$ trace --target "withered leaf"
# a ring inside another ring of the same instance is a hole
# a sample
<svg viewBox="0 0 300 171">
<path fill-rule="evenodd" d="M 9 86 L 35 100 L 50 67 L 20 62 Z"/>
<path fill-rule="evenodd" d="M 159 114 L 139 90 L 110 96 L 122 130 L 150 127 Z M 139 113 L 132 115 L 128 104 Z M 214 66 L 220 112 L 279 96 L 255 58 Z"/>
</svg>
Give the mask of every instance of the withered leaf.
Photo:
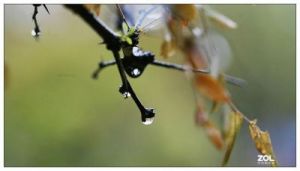
<svg viewBox="0 0 300 171">
<path fill-rule="evenodd" d="M 200 50 L 199 49 L 195 44 L 193 41 L 186 41 L 189 42 L 185 44 L 184 53 L 187 60 L 193 68 L 208 68 L 209 66 L 208 61 L 207 63 L 206 57 L 202 55 Z"/>
<path fill-rule="evenodd" d="M 94 12 L 98 17 L 100 14 L 100 9 L 101 5 L 99 4 L 84 4 L 85 8 L 87 8 L 89 11 Z"/>
<path fill-rule="evenodd" d="M 208 118 L 207 113 L 205 113 L 204 108 L 203 110 L 202 104 L 198 103 L 197 108 L 195 115 L 195 120 L 197 125 L 203 128 L 205 132 L 210 140 L 215 146 L 219 150 L 223 148 L 224 144 L 224 142 L 220 131 Z"/>
<path fill-rule="evenodd" d="M 207 114 L 204 109 L 202 103 L 198 102 L 195 114 L 195 121 L 197 125 L 201 126 L 205 124 L 208 120 L 208 118 Z"/>
<path fill-rule="evenodd" d="M 200 74 L 196 76 L 196 83 L 198 88 L 201 92 L 212 100 L 218 102 L 228 102 L 230 99 L 229 95 L 227 91 L 223 86 L 222 83 L 217 80 L 211 76 L 209 75 Z"/>
<path fill-rule="evenodd" d="M 184 44 L 181 42 L 184 42 L 183 37 L 183 27 L 178 20 L 172 19 L 167 22 L 168 29 L 171 35 L 171 38 L 169 39 L 174 39 L 174 42 L 177 44 Z"/>
<path fill-rule="evenodd" d="M 254 120 L 250 122 L 249 127 L 251 137 L 255 144 L 256 148 L 261 154 L 266 155 L 270 155 L 274 162 L 271 163 L 273 167 L 278 165 L 278 161 L 276 159 L 273 149 L 270 136 L 268 132 L 266 131 L 261 131 L 261 130 L 256 124 L 257 120 Z"/>
<path fill-rule="evenodd" d="M 238 112 L 233 112 L 229 114 L 230 119 L 229 123 L 228 128 L 225 132 L 224 139 L 225 139 L 226 149 L 222 164 L 224 166 L 227 164 L 231 154 L 235 141 L 237 134 L 239 131 L 242 124 L 243 120 L 242 114 Z"/>
<path fill-rule="evenodd" d="M 210 121 L 208 120 L 201 125 L 204 129 L 207 135 L 211 141 L 215 146 L 216 148 L 220 150 L 222 149 L 224 145 L 224 140 L 223 140 L 220 130 Z"/>
<path fill-rule="evenodd" d="M 162 57 L 166 58 L 170 57 L 174 55 L 176 50 L 176 43 L 174 41 L 170 40 L 171 41 L 165 40 L 164 41 L 161 46 L 160 52 Z"/>
<path fill-rule="evenodd" d="M 198 11 L 195 5 L 191 4 L 174 4 L 176 5 L 172 5 L 172 10 L 176 17 L 179 17 L 177 18 L 181 19 L 183 25 L 186 25 L 196 18 L 198 15 Z"/>
</svg>

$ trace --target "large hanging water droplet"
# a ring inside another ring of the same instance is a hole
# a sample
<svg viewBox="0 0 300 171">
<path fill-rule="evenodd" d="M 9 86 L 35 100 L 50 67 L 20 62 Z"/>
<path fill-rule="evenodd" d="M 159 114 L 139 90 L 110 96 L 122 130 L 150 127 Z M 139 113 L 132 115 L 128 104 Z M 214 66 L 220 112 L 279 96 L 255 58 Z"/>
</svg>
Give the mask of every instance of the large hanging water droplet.
<svg viewBox="0 0 300 171">
<path fill-rule="evenodd" d="M 153 108 L 145 108 L 145 109 L 142 113 L 142 123 L 145 125 L 151 125 L 153 123 L 155 115 L 154 110 Z"/>
<path fill-rule="evenodd" d="M 136 68 L 134 69 L 133 69 L 131 73 L 132 73 L 132 75 L 136 76 L 140 75 L 140 70 Z"/>
<path fill-rule="evenodd" d="M 155 117 L 154 116 L 150 118 L 146 118 L 144 119 L 146 120 L 141 122 L 145 125 L 151 125 L 153 122 Z"/>
</svg>

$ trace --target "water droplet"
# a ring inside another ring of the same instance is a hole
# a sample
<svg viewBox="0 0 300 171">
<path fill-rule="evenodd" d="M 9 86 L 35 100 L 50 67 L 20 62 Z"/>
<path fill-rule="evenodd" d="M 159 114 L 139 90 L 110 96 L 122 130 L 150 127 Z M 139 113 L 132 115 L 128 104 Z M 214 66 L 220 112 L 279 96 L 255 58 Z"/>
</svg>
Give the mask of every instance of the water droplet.
<svg viewBox="0 0 300 171">
<path fill-rule="evenodd" d="M 32 30 L 31 33 L 32 36 L 36 36 L 36 34 L 35 30 Z"/>
<path fill-rule="evenodd" d="M 140 75 L 140 70 L 136 68 L 132 71 L 132 75 L 136 76 Z"/>
<path fill-rule="evenodd" d="M 123 94 L 124 98 L 132 97 L 130 96 L 132 95 L 128 92 L 124 92 Z"/>
<path fill-rule="evenodd" d="M 144 119 L 146 120 L 141 122 L 145 125 L 151 125 L 152 124 L 154 120 L 154 116 L 150 118 L 146 118 Z"/>
<path fill-rule="evenodd" d="M 132 52 L 135 53 L 137 53 L 139 50 L 139 48 L 135 46 L 132 48 Z"/>
<path fill-rule="evenodd" d="M 34 28 L 31 32 L 31 35 L 34 37 L 38 37 L 40 34 L 40 32 L 36 32 L 36 30 Z"/>
</svg>

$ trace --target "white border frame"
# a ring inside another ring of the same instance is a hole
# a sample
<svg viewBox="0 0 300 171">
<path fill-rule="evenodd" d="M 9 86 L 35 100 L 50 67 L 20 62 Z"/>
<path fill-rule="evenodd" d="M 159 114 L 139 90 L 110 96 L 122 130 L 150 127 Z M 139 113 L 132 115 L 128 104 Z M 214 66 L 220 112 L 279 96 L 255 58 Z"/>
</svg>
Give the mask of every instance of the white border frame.
<svg viewBox="0 0 300 171">
<path fill-rule="evenodd" d="M 297 60 L 298 56 L 298 51 L 300 47 L 298 43 L 299 38 L 299 34 L 297 34 L 299 30 L 299 16 L 300 6 L 299 8 L 300 0 L 251 0 L 253 1 L 245 0 L 222 0 L 224 1 L 218 0 L 164 0 L 163 3 L 190 3 L 213 4 L 296 4 L 296 67 L 296 83 L 297 87 L 296 92 L 296 137 L 296 142 L 299 142 L 299 122 L 299 116 L 297 116 L 299 110 L 300 102 L 297 98 L 300 96 L 300 92 L 298 91 L 300 80 L 300 70 L 299 68 L 300 60 Z M 67 0 L 61 1 L 57 0 L 47 1 L 33 0 L 29 1 L 19 0 L 7 0 L 2 2 L 0 8 L 0 12 L 1 16 L 0 21 L 1 24 L 0 31 L 2 34 L 0 36 L 2 40 L 0 44 L 2 48 L 0 48 L 0 53 L 4 56 L 4 14 L 4 4 L 23 4 L 42 3 L 57 4 L 70 3 L 74 4 L 79 3 L 96 3 L 107 4 L 116 3 L 147 4 L 158 4 L 162 1 L 130 0 L 88 0 L 90 1 L 82 0 L 74 0 L 76 1 Z M 28 167 L 5 167 L 5 169 L 14 170 L 20 170 L 18 169 L 27 170 L 61 170 L 65 169 L 67 170 L 71 169 L 78 170 L 84 169 L 117 170 L 121 169 L 124 170 L 141 170 L 139 169 L 147 170 L 151 169 L 164 170 L 176 170 L 180 169 L 189 170 L 200 170 L 217 170 L 221 169 L 228 170 L 239 170 L 243 169 L 248 170 L 253 170 L 253 167 L 227 167 L 223 168 L 219 167 L 177 167 L 162 167 L 147 168 L 133 167 L 92 167 L 80 167 L 76 168 L 72 167 L 56 167 L 46 168 L 34 167 L 36 168 Z M 4 57 L 0 61 L 0 65 L 2 68 L 0 71 L 0 84 L 1 94 L 0 109 L 2 116 L 0 116 L 0 122 L 3 126 L 0 126 L 0 147 L 0 159 L 1 165 L 0 169 L 4 168 L 4 104 L 4 74 L 3 70 L 4 62 Z M 255 167 L 255 169 L 262 170 L 269 170 L 273 169 L 286 170 L 296 170 L 299 163 L 299 149 L 300 148 L 296 147 L 296 167 L 269 168 L 263 167 Z"/>
</svg>

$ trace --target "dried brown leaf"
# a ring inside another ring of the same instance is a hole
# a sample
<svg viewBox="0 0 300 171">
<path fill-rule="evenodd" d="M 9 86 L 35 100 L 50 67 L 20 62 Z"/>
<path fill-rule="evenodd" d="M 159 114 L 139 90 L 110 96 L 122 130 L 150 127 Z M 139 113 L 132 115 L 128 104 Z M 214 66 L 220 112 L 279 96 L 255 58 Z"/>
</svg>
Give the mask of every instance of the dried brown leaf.
<svg viewBox="0 0 300 171">
<path fill-rule="evenodd" d="M 209 75 L 200 74 L 196 76 L 196 83 L 198 88 L 201 92 L 212 100 L 218 102 L 228 102 L 230 99 L 229 95 L 227 91 L 220 82 L 211 76 Z"/>
<path fill-rule="evenodd" d="M 181 20 L 183 25 L 187 25 L 198 16 L 198 11 L 195 5 L 191 4 L 176 4 L 172 6 L 172 10 L 176 17 L 177 17 Z"/>
<path fill-rule="evenodd" d="M 166 40 L 162 43 L 160 51 L 162 57 L 166 58 L 170 57 L 174 55 L 176 50 L 176 43 L 174 41 L 170 40 L 171 41 Z"/>
<path fill-rule="evenodd" d="M 209 66 L 208 62 L 207 61 L 205 55 L 204 57 L 200 50 L 197 46 L 193 40 L 187 39 L 185 42 L 184 49 L 183 51 L 187 60 L 193 68 L 208 68 Z"/>
<path fill-rule="evenodd" d="M 207 114 L 204 109 L 202 104 L 200 103 L 198 103 L 197 108 L 195 115 L 195 120 L 197 125 L 203 128 L 205 132 L 209 138 L 212 143 L 214 144 L 217 149 L 222 149 L 224 144 L 222 136 L 220 131 L 208 118 Z"/>
<path fill-rule="evenodd" d="M 89 11 L 94 12 L 98 17 L 100 14 L 101 5 L 99 4 L 84 4 L 85 8 L 87 8 Z"/>
<path fill-rule="evenodd" d="M 222 165 L 224 166 L 227 164 L 231 154 L 235 141 L 237 134 L 239 131 L 243 121 L 243 117 L 242 117 L 241 113 L 235 112 L 233 112 L 229 114 L 230 116 L 230 120 L 228 128 L 228 130 L 226 130 L 224 138 L 225 139 L 226 147 L 226 151 L 223 160 Z"/>
<path fill-rule="evenodd" d="M 216 148 L 220 150 L 222 149 L 224 145 L 224 141 L 221 134 L 220 130 L 210 121 L 209 120 L 207 121 L 206 122 L 202 124 L 202 126 L 204 129 L 207 135 L 211 141 L 215 146 Z"/>
<path fill-rule="evenodd" d="M 201 126 L 205 124 L 208 120 L 207 112 L 206 114 L 205 111 L 202 105 L 203 104 L 198 103 L 195 114 L 195 121 L 197 125 Z"/>
<path fill-rule="evenodd" d="M 183 31 L 183 27 L 180 22 L 181 21 L 179 21 L 175 19 L 170 19 L 167 23 L 168 29 L 171 35 L 171 40 L 172 38 L 178 47 L 179 43 L 182 47 L 183 41 L 184 43 Z"/>
<path fill-rule="evenodd" d="M 251 137 L 255 144 L 256 148 L 261 154 L 266 155 L 270 155 L 272 159 L 276 160 L 272 163 L 272 166 L 277 166 L 278 164 L 278 163 L 275 157 L 275 156 L 272 145 L 270 136 L 268 132 L 266 131 L 261 131 L 261 130 L 256 124 L 256 123 L 258 121 L 254 120 L 250 122 L 249 127 Z"/>
</svg>

